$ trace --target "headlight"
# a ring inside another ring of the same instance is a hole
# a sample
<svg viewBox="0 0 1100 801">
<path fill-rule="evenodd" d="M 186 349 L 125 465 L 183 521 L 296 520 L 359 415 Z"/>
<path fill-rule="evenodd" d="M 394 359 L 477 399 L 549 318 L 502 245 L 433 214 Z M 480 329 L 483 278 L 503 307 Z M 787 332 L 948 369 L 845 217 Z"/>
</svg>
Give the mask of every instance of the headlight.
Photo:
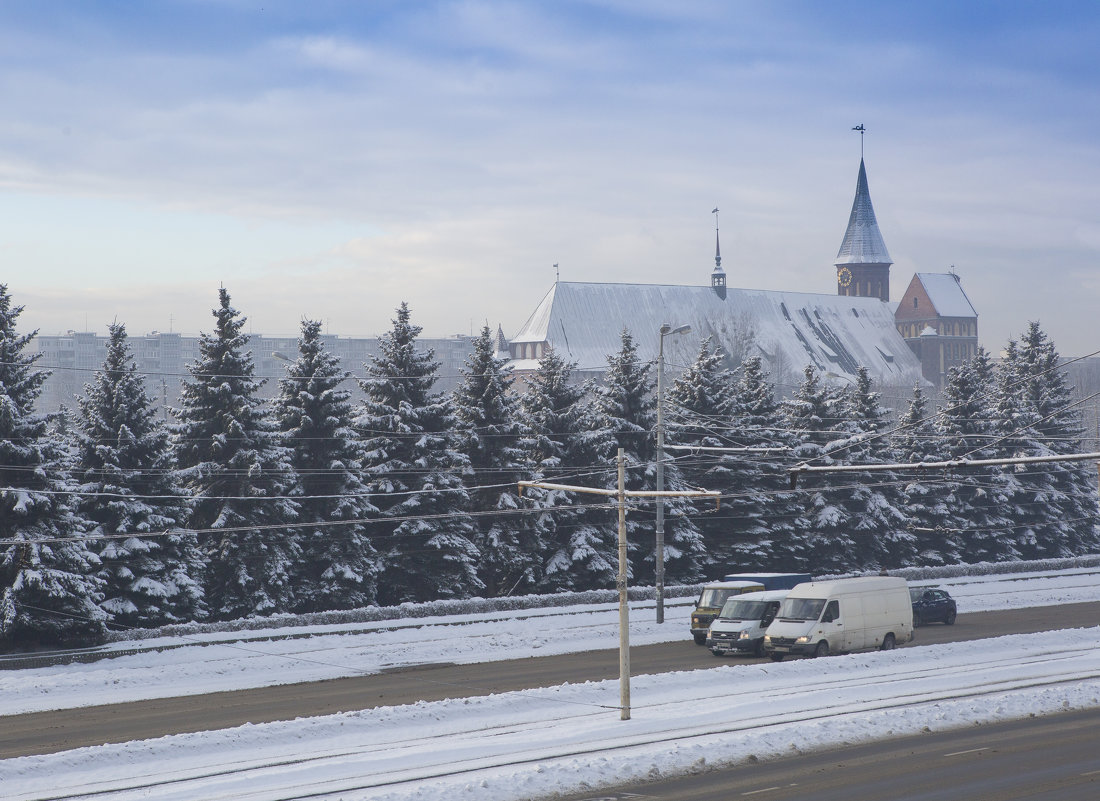
<svg viewBox="0 0 1100 801">
<path fill-rule="evenodd" d="M 764 638 L 764 642 L 766 643 L 770 643 L 771 639 L 770 635 L 765 635 Z"/>
<path fill-rule="evenodd" d="M 748 631 L 746 630 L 742 630 L 739 635 L 739 639 L 745 640 L 746 639 L 750 639 L 750 635 Z"/>
<path fill-rule="evenodd" d="M 802 636 L 796 639 L 796 643 L 801 644 L 805 644 L 811 641 L 811 637 L 807 636 Z"/>
</svg>

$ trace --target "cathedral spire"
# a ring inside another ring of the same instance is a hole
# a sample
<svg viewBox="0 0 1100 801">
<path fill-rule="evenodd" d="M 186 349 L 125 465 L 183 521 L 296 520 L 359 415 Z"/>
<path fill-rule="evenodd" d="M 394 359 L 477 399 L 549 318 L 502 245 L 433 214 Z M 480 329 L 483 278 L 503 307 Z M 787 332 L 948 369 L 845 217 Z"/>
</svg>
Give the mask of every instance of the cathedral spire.
<svg viewBox="0 0 1100 801">
<path fill-rule="evenodd" d="M 838 293 L 843 295 L 866 296 L 878 297 L 885 301 L 889 299 L 889 267 L 892 261 L 883 239 L 871 201 L 864 160 L 861 156 L 855 195 L 847 228 L 841 246 L 834 264 L 837 269 Z"/>
<path fill-rule="evenodd" d="M 838 266 L 844 264 L 892 264 L 891 258 L 887 250 L 879 228 L 869 193 L 865 164 L 861 157 L 855 196 L 847 229 L 835 262 Z"/>
</svg>

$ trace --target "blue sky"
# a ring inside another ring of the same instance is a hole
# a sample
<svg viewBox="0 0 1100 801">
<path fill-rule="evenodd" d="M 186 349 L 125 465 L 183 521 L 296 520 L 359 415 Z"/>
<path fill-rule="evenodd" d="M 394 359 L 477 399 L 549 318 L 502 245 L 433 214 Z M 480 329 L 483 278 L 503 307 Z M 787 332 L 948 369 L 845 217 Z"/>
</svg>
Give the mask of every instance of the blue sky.
<svg viewBox="0 0 1100 801">
<path fill-rule="evenodd" d="M 1094 310 L 1100 307 L 1099 6 L 1085 2 L 626 2 L 261 2 L 198 0 L 143 3 L 8 1 L 0 9 L 0 276 L 25 311 L 20 324 L 50 333 L 125 322 L 130 331 L 210 331 L 218 286 L 224 284 L 256 333 L 294 335 L 303 316 L 325 321 L 331 333 L 366 336 L 388 330 L 395 306 L 406 300 L 427 334 L 468 333 L 487 322 L 514 334 L 553 282 L 556 262 L 563 280 L 708 283 L 713 263 L 713 207 L 721 207 L 723 263 L 731 286 L 833 293 L 837 254 L 854 193 L 861 143 L 851 127 L 863 122 L 871 195 L 892 258 L 892 296 L 900 297 L 913 273 L 956 270 L 977 309 L 982 343 L 995 350 L 1037 318 L 1066 355 L 1100 350 Z"/>
</svg>

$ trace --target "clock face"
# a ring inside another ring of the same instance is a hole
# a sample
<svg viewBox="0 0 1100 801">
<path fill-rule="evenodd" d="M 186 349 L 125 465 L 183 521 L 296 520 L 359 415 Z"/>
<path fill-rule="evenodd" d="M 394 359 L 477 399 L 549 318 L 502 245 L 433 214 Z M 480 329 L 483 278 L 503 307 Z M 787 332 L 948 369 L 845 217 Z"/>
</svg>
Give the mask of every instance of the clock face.
<svg viewBox="0 0 1100 801">
<path fill-rule="evenodd" d="M 852 281 L 852 273 L 849 268 L 843 267 L 838 272 L 838 284 L 843 287 L 848 287 Z"/>
</svg>

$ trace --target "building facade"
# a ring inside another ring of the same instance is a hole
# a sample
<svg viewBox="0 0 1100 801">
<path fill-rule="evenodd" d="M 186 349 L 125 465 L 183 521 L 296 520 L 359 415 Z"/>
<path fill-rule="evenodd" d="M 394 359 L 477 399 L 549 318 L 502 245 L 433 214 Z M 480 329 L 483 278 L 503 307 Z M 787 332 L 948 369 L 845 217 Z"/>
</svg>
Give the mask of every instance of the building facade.
<svg viewBox="0 0 1100 801">
<path fill-rule="evenodd" d="M 109 338 L 95 333 L 70 331 L 62 335 L 37 335 L 33 341 L 40 356 L 35 366 L 50 372 L 37 405 L 41 412 L 53 412 L 62 407 L 75 408 L 77 396 L 84 394 L 84 387 L 103 366 Z M 138 370 L 144 377 L 148 395 L 167 417 L 167 408 L 177 406 L 182 382 L 190 377 L 187 367 L 198 360 L 200 337 L 156 331 L 127 338 Z M 285 375 L 287 361 L 297 359 L 298 337 L 271 337 L 251 335 L 247 346 L 253 357 L 256 378 L 267 380 L 259 392 L 262 397 L 274 397 L 278 391 L 278 379 Z M 472 355 L 474 337 L 459 334 L 443 338 L 418 338 L 417 343 L 423 350 L 432 349 L 439 364 L 437 390 L 448 391 L 458 385 L 468 356 Z M 365 365 L 379 353 L 379 337 L 353 338 L 325 335 L 321 338 L 326 349 L 338 357 L 343 368 L 357 377 L 365 376 Z"/>
<path fill-rule="evenodd" d="M 977 324 L 977 313 L 954 273 L 939 274 L 917 273 L 912 279 L 895 310 L 895 319 L 900 333 L 921 362 L 923 377 L 939 388 L 943 388 L 949 370 L 970 360 L 976 355 L 978 345 Z"/>
</svg>

